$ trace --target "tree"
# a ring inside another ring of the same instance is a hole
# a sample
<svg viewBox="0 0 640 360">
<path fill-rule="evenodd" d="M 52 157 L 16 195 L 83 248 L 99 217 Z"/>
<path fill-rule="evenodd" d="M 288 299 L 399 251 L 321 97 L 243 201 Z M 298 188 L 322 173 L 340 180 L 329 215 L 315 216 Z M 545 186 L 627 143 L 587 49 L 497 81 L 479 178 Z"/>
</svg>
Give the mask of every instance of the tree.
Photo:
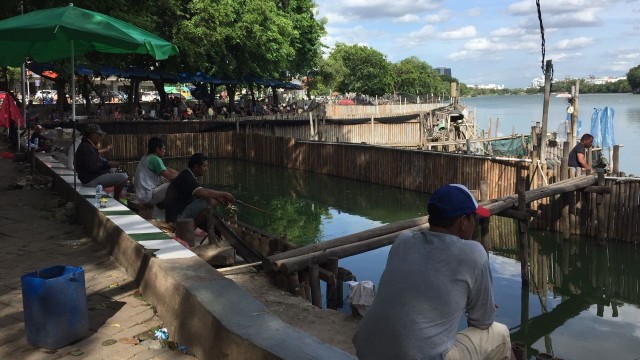
<svg viewBox="0 0 640 360">
<path fill-rule="evenodd" d="M 209 0 L 197 0 L 190 3 L 187 18 L 177 26 L 181 29 L 176 35 L 176 42 L 181 45 L 181 56 L 191 70 L 201 70 L 220 77 L 241 80 L 250 76 L 261 78 L 277 78 L 290 67 L 289 60 L 295 58 L 296 52 L 293 44 L 298 34 L 290 17 L 280 7 L 276 0 L 248 0 L 244 1 L 226 0 L 215 1 Z M 235 85 L 229 85 L 230 104 L 234 101 Z"/>
<path fill-rule="evenodd" d="M 381 96 L 388 93 L 391 89 L 391 73 L 390 64 L 387 60 L 385 55 L 374 49 L 366 46 L 356 45 L 348 45 L 341 43 L 337 43 L 327 60 L 326 68 L 322 72 L 327 78 L 331 77 L 336 89 L 343 93 L 353 92 L 366 95 L 375 96 Z"/>
<path fill-rule="evenodd" d="M 630 71 L 626 74 L 627 78 L 628 84 L 633 92 L 636 93 L 640 93 L 640 65 L 637 66 L 629 70 Z"/>
<path fill-rule="evenodd" d="M 429 94 L 438 93 L 444 86 L 443 82 L 437 72 L 427 63 L 415 57 L 410 57 L 392 65 L 393 90 L 395 96 L 396 93 L 413 94 Z"/>
</svg>

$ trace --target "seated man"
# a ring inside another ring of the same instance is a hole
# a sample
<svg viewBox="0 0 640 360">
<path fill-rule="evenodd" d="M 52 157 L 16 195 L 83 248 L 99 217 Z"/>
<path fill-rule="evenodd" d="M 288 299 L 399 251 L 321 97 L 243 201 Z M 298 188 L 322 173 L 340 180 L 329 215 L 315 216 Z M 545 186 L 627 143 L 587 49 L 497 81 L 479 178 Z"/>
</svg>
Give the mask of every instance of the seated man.
<svg viewBox="0 0 640 360">
<path fill-rule="evenodd" d="M 176 178 L 171 182 L 167 190 L 165 201 L 165 220 L 168 222 L 174 222 L 179 218 L 193 218 L 195 226 L 203 225 L 206 220 L 207 210 L 208 205 L 216 206 L 220 204 L 225 205 L 232 203 L 234 199 L 230 193 L 218 191 L 202 187 L 197 180 L 197 176 L 203 176 L 207 170 L 207 159 L 203 153 L 195 153 L 190 158 L 188 164 L 188 168 L 180 172 Z"/>
<path fill-rule="evenodd" d="M 166 146 L 162 139 L 153 136 L 148 143 L 148 154 L 142 157 L 136 169 L 134 184 L 136 195 L 136 199 L 143 204 L 154 205 L 164 200 L 170 181 L 174 180 L 178 174 L 176 170 L 166 167 L 161 159 L 166 153 Z"/>
<path fill-rule="evenodd" d="M 76 137 L 75 142 L 71 143 L 67 152 L 67 168 L 74 170 L 75 154 L 80 144 L 82 139 L 79 132 L 75 129 L 76 133 Z M 108 146 L 104 148 L 98 149 L 98 152 L 101 157 L 104 157 L 104 154 L 108 152 L 112 149 L 112 145 L 108 145 Z"/>
<path fill-rule="evenodd" d="M 510 359 L 512 355 L 508 327 L 495 322 L 496 308 L 492 292 L 492 279 L 487 252 L 480 243 L 472 240 L 477 218 L 490 216 L 490 211 L 478 205 L 466 187 L 456 184 L 440 187 L 429 198 L 428 208 L 430 229 L 407 231 L 401 233 L 390 250 L 386 266 L 379 284 L 379 290 L 353 338 L 359 359 Z M 468 327 L 458 333 L 461 317 L 465 314 Z"/>
<path fill-rule="evenodd" d="M 109 161 L 101 157 L 97 147 L 105 133 L 100 128 L 97 124 L 88 124 L 85 129 L 83 138 L 75 154 L 75 162 L 79 180 L 86 186 L 94 186 L 101 185 L 105 188 L 114 186 L 114 198 L 119 200 L 122 190 L 126 184 L 128 178 L 126 173 L 117 173 L 111 172 L 111 168 L 116 168 L 120 165 L 115 162 Z"/>
<path fill-rule="evenodd" d="M 43 127 L 39 124 L 34 126 L 29 142 L 31 148 L 35 149 L 36 152 L 40 152 L 44 151 L 47 152 L 51 151 L 52 144 L 52 140 L 42 134 Z"/>
</svg>

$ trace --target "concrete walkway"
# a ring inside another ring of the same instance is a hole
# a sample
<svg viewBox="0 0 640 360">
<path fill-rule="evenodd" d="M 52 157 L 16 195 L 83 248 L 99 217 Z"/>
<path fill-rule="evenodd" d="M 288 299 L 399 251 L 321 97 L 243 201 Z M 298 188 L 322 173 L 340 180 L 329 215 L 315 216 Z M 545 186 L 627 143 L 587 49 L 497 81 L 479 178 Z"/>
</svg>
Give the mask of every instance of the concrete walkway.
<svg viewBox="0 0 640 360">
<path fill-rule="evenodd" d="M 79 225 L 71 224 L 64 215 L 64 201 L 49 189 L 26 189 L 10 190 L 9 186 L 17 176 L 24 176 L 23 165 L 7 159 L 0 159 L 0 359 L 193 359 L 194 357 L 164 348 L 157 349 L 158 341 L 147 340 L 156 328 L 162 327 L 162 322 L 151 305 L 140 296 L 133 281 L 119 265 L 98 245 L 86 236 Z M 89 308 L 90 335 L 77 342 L 56 350 L 47 350 L 29 345 L 26 340 L 20 277 L 24 273 L 34 271 L 52 265 L 64 265 L 81 266 L 85 272 L 86 290 Z M 7 147 L 4 140 L 0 145 L 0 153 Z"/>
</svg>

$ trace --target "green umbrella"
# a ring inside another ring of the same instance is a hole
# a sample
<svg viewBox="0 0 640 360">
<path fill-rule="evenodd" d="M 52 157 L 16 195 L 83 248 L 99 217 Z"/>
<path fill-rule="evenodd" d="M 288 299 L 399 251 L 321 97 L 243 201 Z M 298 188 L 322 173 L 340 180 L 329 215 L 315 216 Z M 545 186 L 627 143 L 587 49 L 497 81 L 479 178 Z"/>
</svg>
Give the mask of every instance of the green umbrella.
<svg viewBox="0 0 640 360">
<path fill-rule="evenodd" d="M 0 66 L 21 66 L 26 56 L 37 62 L 45 62 L 67 58 L 93 51 L 108 53 L 128 53 L 147 54 L 160 61 L 179 52 L 176 46 L 147 31 L 125 22 L 103 14 L 68 5 L 69 6 L 39 10 L 0 21 Z"/>
<path fill-rule="evenodd" d="M 147 54 L 160 61 L 178 53 L 177 47 L 155 35 L 133 25 L 103 14 L 76 7 L 71 4 L 64 7 L 39 10 L 0 21 L 0 66 L 18 66 L 24 63 L 26 57 L 41 62 L 70 58 L 72 79 L 72 118 L 74 122 L 74 144 L 75 142 L 75 95 L 74 56 L 94 51 L 106 53 L 136 54 Z"/>
</svg>

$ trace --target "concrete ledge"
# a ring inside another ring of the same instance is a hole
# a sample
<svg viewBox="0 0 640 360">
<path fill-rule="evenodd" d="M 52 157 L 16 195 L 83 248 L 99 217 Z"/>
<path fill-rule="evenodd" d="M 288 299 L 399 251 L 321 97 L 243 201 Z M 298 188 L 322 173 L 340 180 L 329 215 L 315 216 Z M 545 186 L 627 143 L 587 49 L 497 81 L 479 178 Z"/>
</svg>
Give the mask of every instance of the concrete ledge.
<svg viewBox="0 0 640 360">
<path fill-rule="evenodd" d="M 151 254 L 152 249 L 168 242 L 162 235 L 160 230 L 151 231 L 148 222 L 136 215 L 126 213 L 112 198 L 107 209 L 97 209 L 90 197 L 94 189 L 81 187 L 73 190 L 73 176 L 58 174 L 56 160 L 47 155 L 37 155 L 36 166 L 41 173 L 53 177 L 53 188 L 69 200 L 76 202 L 80 222 L 91 237 L 102 245 L 135 280 L 145 297 L 156 306 L 173 340 L 188 347 L 191 352 L 201 359 L 355 359 L 352 355 L 327 344 L 285 323 L 270 313 L 266 307 L 183 246 L 165 248 L 168 259 L 161 259 Z M 154 245 L 145 246 L 145 241 Z"/>
</svg>

